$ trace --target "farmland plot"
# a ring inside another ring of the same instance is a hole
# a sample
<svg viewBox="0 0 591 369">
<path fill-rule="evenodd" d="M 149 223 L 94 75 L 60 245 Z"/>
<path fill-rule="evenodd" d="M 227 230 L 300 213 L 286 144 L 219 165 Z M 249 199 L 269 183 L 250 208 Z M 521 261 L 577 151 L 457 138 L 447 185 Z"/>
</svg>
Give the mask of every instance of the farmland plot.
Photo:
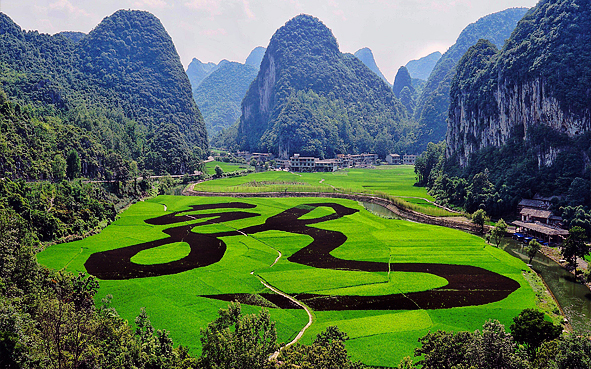
<svg viewBox="0 0 591 369">
<path fill-rule="evenodd" d="M 231 300 L 240 300 L 246 313 L 266 308 L 277 323 L 279 340 L 289 342 L 307 324 L 308 318 L 305 310 L 263 286 L 262 280 L 313 309 L 314 322 L 303 337 L 303 343 L 310 343 L 315 335 L 330 325 L 337 325 L 350 336 L 347 347 L 353 358 L 370 365 L 395 366 L 403 356 L 412 355 L 418 339 L 430 330 L 476 330 L 488 319 L 495 318 L 506 324 L 524 308 L 535 307 L 534 295 L 521 274 L 524 263 L 487 244 L 478 237 L 452 229 L 376 217 L 354 201 L 346 200 L 310 198 L 246 199 L 161 196 L 132 206 L 100 234 L 81 241 L 52 246 L 39 255 L 40 262 L 48 267 L 90 272 L 101 280 L 99 298 L 112 293 L 114 306 L 123 317 L 131 321 L 144 306 L 156 328 L 167 328 L 176 342 L 190 347 L 196 355 L 200 351 L 199 331 Z"/>
</svg>

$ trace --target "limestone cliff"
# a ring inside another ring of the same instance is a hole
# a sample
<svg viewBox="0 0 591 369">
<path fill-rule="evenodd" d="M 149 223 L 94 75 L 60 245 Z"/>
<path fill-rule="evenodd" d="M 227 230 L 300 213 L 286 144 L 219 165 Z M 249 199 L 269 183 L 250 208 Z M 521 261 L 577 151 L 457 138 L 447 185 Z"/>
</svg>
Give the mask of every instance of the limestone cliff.
<svg viewBox="0 0 591 369">
<path fill-rule="evenodd" d="M 587 26 L 591 20 L 591 10 L 587 0 L 543 0 L 524 17 L 503 49 L 497 52 L 481 41 L 467 52 L 458 65 L 456 75 L 453 81 L 450 96 L 451 101 L 448 120 L 446 157 L 452 158 L 456 157 L 461 167 L 467 166 L 472 154 L 491 146 L 500 147 L 512 139 L 519 139 L 526 147 L 536 147 L 537 159 L 539 167 L 552 165 L 560 151 L 574 150 L 570 142 L 591 130 L 591 74 L 591 29 Z M 544 129 L 543 145 L 538 136 L 532 137 L 532 133 Z"/>
</svg>

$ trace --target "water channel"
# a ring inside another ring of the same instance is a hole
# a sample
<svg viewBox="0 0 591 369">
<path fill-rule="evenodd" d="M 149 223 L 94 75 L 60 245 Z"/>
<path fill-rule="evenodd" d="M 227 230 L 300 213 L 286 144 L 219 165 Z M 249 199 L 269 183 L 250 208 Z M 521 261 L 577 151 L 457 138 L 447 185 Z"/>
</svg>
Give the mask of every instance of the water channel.
<svg viewBox="0 0 591 369">
<path fill-rule="evenodd" d="M 591 334 L 591 291 L 584 285 L 576 281 L 573 275 L 567 271 L 551 259 L 539 253 L 534 259 L 532 263 L 532 268 L 542 277 L 560 305 L 576 333 L 581 334 Z M 523 260 L 527 263 L 529 259 L 524 249 L 524 244 L 506 237 L 501 248 L 510 254 Z M 365 202 L 361 202 L 362 206 L 373 214 L 384 218 L 395 219 L 401 219 L 397 215 L 381 205 Z"/>
<path fill-rule="evenodd" d="M 373 214 L 380 217 L 388 219 L 401 219 L 400 217 L 388 209 L 381 205 L 376 204 L 368 202 L 360 202 L 361 205 L 367 210 Z"/>
<path fill-rule="evenodd" d="M 532 263 L 532 267 L 544 280 L 558 301 L 576 333 L 583 334 L 587 334 L 591 333 L 591 291 L 584 284 L 577 282 L 572 274 L 567 271 L 551 259 L 539 253 L 534 259 Z M 517 257 L 527 262 L 529 258 L 526 254 L 525 245 L 517 241 L 510 239 L 505 239 L 503 249 L 512 255 Z"/>
</svg>

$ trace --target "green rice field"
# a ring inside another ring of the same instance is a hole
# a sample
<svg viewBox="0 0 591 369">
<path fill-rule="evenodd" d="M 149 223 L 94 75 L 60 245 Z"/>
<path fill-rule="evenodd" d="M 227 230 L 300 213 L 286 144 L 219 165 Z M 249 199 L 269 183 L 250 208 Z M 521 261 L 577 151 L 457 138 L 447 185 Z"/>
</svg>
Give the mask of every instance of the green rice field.
<svg viewBox="0 0 591 369">
<path fill-rule="evenodd" d="M 280 171 L 273 171 L 254 173 L 244 176 L 218 179 L 197 184 L 194 191 L 238 193 L 236 192 L 336 192 L 374 194 L 392 199 L 410 209 L 434 216 L 455 216 L 460 215 L 439 208 L 428 201 L 435 201 L 427 192 L 425 188 L 414 186 L 415 180 L 414 166 L 406 165 L 398 165 L 394 166 L 381 166 L 371 169 L 353 168 L 330 173 L 295 173 Z"/>
<path fill-rule="evenodd" d="M 211 161 L 213 162 L 209 162 L 205 163 L 206 168 L 206 172 L 211 175 L 215 175 L 215 169 L 216 165 L 218 166 L 226 173 L 247 169 L 249 167 L 247 164 L 243 164 L 229 163 L 217 161 Z"/>
<path fill-rule="evenodd" d="M 497 319 L 507 326 L 523 308 L 535 308 L 535 295 L 521 273 L 527 268 L 522 261 L 484 242 L 481 238 L 457 230 L 399 220 L 378 218 L 353 201 L 327 198 L 218 198 L 178 196 L 161 196 L 133 205 L 101 233 L 79 241 L 51 246 L 38 255 L 39 262 L 51 268 L 75 272 L 93 270 L 95 275 L 102 276 L 97 302 L 108 294 L 113 294 L 113 305 L 122 317 L 132 322 L 144 306 L 155 328 L 169 330 L 175 343 L 188 346 L 193 354 L 200 354 L 199 330 L 216 318 L 218 309 L 228 306 L 227 295 L 241 297 L 244 312 L 253 313 L 263 308 L 255 301 L 263 301 L 277 327 L 279 340 L 288 343 L 309 322 L 305 310 L 282 306 L 260 280 L 302 301 L 313 310 L 314 320 L 301 342 L 308 343 L 327 326 L 336 325 L 352 338 L 345 344 L 353 359 L 375 366 L 396 366 L 404 356 L 412 356 L 420 338 L 430 330 L 477 330 L 487 319 Z M 452 273 L 464 269 L 478 271 L 502 280 L 512 288 L 503 296 L 491 298 L 490 287 L 467 287 L 473 279 L 466 275 L 454 281 Z M 362 171 L 354 170 L 331 177 L 322 173 L 300 177 L 307 181 L 324 176 L 334 184 L 339 183 L 338 175 L 364 177 Z M 124 261 L 140 273 L 130 278 L 123 267 L 119 274 L 117 263 Z M 421 189 L 410 186 L 400 194 L 428 196 Z M 210 248 L 220 248 L 219 259 L 202 249 L 206 245 Z M 374 182 L 375 186 L 388 187 L 385 180 Z M 175 230 L 186 230 L 186 236 L 178 236 Z M 330 250 L 324 248 L 332 242 L 334 247 Z"/>
</svg>

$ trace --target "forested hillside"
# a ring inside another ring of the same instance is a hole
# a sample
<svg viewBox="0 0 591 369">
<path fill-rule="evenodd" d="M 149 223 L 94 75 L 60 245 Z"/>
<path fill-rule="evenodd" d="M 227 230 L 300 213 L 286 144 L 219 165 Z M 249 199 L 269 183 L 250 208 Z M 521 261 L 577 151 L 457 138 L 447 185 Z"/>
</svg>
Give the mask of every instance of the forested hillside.
<svg viewBox="0 0 591 369">
<path fill-rule="evenodd" d="M 331 157 L 338 153 L 348 153 L 376 151 L 381 155 L 404 146 L 408 131 L 405 110 L 386 83 L 354 56 L 341 53 L 336 40 L 331 31 L 318 19 L 307 15 L 300 15 L 289 21 L 273 35 L 262 63 L 257 77 L 246 94 L 242 107 L 242 114 L 238 128 L 237 139 L 241 148 L 252 151 L 268 151 L 285 156 L 295 152 L 322 157 Z"/>
<path fill-rule="evenodd" d="M 216 135 L 222 130 L 229 127 L 237 121 L 241 113 L 241 103 L 250 85 L 258 73 L 258 69 L 249 65 L 232 62 L 227 62 L 222 64 L 202 81 L 197 88 L 194 89 L 193 96 L 203 115 L 208 133 L 212 137 Z"/>
<path fill-rule="evenodd" d="M 80 163 L 79 175 L 95 178 L 125 177 L 143 170 L 150 170 L 156 173 L 184 173 L 197 169 L 200 159 L 208 149 L 206 134 L 202 117 L 191 96 L 191 89 L 171 39 L 158 19 L 146 12 L 134 11 L 119 11 L 106 19 L 86 36 L 75 34 L 58 34 L 53 36 L 32 31 L 24 31 L 4 14 L 0 14 L 0 81 L 4 90 L 0 117 L 5 128 L 0 134 L 3 153 L 0 165 L 0 176 L 17 178 L 56 179 L 57 168 L 71 156 L 77 156 Z M 27 147 L 32 142 L 43 149 L 35 152 Z"/>
<path fill-rule="evenodd" d="M 458 72 L 452 84 L 447 143 L 448 173 L 469 178 L 488 168 L 490 180 L 499 188 L 503 187 L 508 194 L 525 197 L 534 193 L 563 196 L 569 205 L 591 205 L 591 161 L 591 95 L 588 88 L 591 83 L 591 29 L 587 26 L 591 21 L 591 9 L 585 0 L 544 0 L 531 10 L 518 25 L 515 31 L 502 50 L 498 51 L 495 47 L 482 41 L 469 50 L 458 65 Z"/>
<path fill-rule="evenodd" d="M 487 39 L 501 49 L 505 40 L 509 38 L 517 23 L 527 12 L 527 8 L 513 8 L 486 16 L 471 24 L 464 29 L 453 46 L 451 46 L 439 60 L 433 70 L 418 100 L 414 116 L 419 125 L 417 151 L 421 152 L 425 149 L 428 142 L 438 142 L 445 139 L 447 125 L 446 121 L 450 102 L 449 97 L 451 82 L 455 74 L 457 64 L 466 51 L 480 39 Z"/>
</svg>

